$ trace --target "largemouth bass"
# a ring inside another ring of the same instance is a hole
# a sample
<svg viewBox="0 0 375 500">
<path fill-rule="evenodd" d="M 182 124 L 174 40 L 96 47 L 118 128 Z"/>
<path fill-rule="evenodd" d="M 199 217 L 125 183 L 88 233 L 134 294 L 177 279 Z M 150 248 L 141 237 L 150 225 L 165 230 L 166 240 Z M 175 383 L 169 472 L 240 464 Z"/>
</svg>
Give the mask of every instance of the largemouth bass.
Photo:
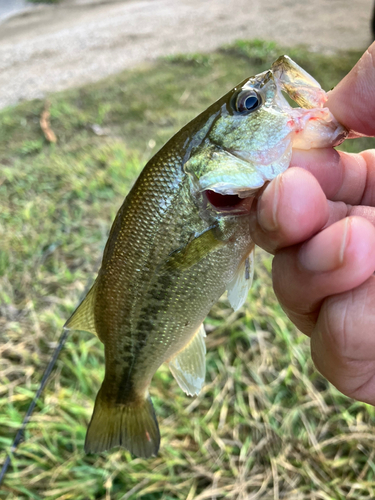
<svg viewBox="0 0 375 500">
<path fill-rule="evenodd" d="M 120 444 L 141 458 L 156 455 L 160 441 L 159 429 L 148 390 L 153 376 L 162 363 L 167 362 L 180 387 L 189 395 L 198 394 L 205 379 L 205 336 L 203 321 L 213 305 L 227 289 L 231 306 L 237 310 L 245 301 L 252 281 L 254 244 L 249 231 L 248 215 L 254 194 L 267 182 L 288 168 L 293 147 L 305 149 L 338 145 L 348 133 L 324 106 L 326 95 L 317 82 L 286 55 L 275 61 L 270 70 L 245 80 L 227 93 L 179 131 L 147 164 L 117 214 L 105 248 L 101 267 L 95 282 L 86 297 L 67 322 L 64 328 L 87 331 L 96 334 L 105 346 L 105 378 L 97 396 L 85 443 L 85 452 L 99 452 Z M 281 92 L 286 93 L 302 107 L 292 108 Z"/>
</svg>

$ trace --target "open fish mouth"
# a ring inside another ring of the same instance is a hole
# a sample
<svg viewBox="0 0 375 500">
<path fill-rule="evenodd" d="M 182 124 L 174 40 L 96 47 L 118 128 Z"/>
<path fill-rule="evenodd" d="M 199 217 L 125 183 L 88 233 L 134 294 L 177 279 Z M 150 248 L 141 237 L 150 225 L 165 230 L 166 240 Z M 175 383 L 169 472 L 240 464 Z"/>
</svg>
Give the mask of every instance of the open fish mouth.
<svg viewBox="0 0 375 500">
<path fill-rule="evenodd" d="M 214 184 L 209 187 L 205 186 L 207 179 L 200 178 L 199 182 L 200 190 L 203 194 L 204 200 L 215 212 L 221 216 L 236 216 L 247 215 L 250 211 L 254 196 L 268 180 L 261 175 L 255 178 L 250 175 L 247 180 L 251 185 L 246 185 L 246 180 L 242 171 L 237 177 L 233 176 L 232 184 L 227 178 L 220 180 L 218 177 Z M 242 158 L 238 152 L 223 148 L 222 150 L 227 155 L 232 157 L 237 161 L 248 164 L 247 170 L 253 171 L 251 164 L 246 158 Z"/>
<path fill-rule="evenodd" d="M 254 197 L 250 193 L 250 191 L 246 197 L 241 197 L 237 194 L 229 195 L 221 194 L 212 190 L 205 190 L 204 193 L 206 200 L 215 211 L 223 216 L 228 215 L 235 216 L 246 215 L 249 213 Z"/>
</svg>

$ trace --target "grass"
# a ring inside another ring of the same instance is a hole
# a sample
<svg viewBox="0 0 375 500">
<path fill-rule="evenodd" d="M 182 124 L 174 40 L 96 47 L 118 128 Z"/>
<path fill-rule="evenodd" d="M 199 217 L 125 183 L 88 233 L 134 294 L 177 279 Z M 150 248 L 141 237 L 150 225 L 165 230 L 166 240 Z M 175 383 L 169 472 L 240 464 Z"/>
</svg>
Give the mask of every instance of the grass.
<svg viewBox="0 0 375 500">
<path fill-rule="evenodd" d="M 103 349 L 99 341 L 88 334 L 72 333 L 27 430 L 25 442 L 19 447 L 0 492 L 1 499 L 201 500 L 208 499 L 375 499 L 375 408 L 343 397 L 316 372 L 309 357 L 309 341 L 288 322 L 273 294 L 270 273 L 273 258 L 258 251 L 255 281 L 247 304 L 235 314 L 224 298 L 214 307 L 206 323 L 208 352 L 206 385 L 198 398 L 189 398 L 183 394 L 164 366 L 154 376 L 151 392 L 161 428 L 162 444 L 159 456 L 150 460 L 134 459 L 123 449 L 85 457 L 83 443 L 94 400 L 103 376 Z M 111 222 L 120 204 L 145 162 L 176 130 L 244 77 L 264 70 L 284 50 L 273 43 L 240 41 L 215 53 L 169 57 L 152 66 L 126 72 L 95 84 L 50 96 L 51 125 L 58 138 L 57 144 L 46 144 L 38 123 L 44 105 L 43 101 L 26 102 L 0 113 L 0 458 L 2 462 L 37 386 L 66 318 L 71 314 L 88 282 L 94 278 Z M 326 89 L 334 86 L 359 58 L 359 53 L 343 53 L 338 56 L 322 56 L 296 47 L 286 52 L 319 80 Z M 366 138 L 346 144 L 351 151 L 374 145 Z"/>
<path fill-rule="evenodd" d="M 40 3 L 53 4 L 58 3 L 62 0 L 27 0 L 31 3 Z"/>
</svg>

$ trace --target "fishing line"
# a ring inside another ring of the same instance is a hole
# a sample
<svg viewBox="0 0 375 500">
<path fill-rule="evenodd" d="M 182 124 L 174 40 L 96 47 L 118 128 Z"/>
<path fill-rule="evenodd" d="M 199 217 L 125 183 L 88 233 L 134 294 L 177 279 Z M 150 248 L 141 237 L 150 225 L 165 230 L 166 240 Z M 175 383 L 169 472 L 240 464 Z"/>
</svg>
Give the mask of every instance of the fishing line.
<svg viewBox="0 0 375 500">
<path fill-rule="evenodd" d="M 54 351 L 52 356 L 44 372 L 38 389 L 33 399 L 30 404 L 22 423 L 14 439 L 0 472 L 0 487 L 1 485 L 11 461 L 12 456 L 16 450 L 19 444 L 23 441 L 25 429 L 30 420 L 36 404 L 44 389 L 51 373 L 55 365 L 59 355 L 65 344 L 70 330 L 63 327 L 63 330 L 59 337 L 58 344 Z M 92 285 L 93 280 L 89 280 L 88 284 L 87 284 L 78 304 L 80 304 Z M 101 256 L 99 257 L 96 267 L 97 267 L 101 260 Z"/>
<path fill-rule="evenodd" d="M 25 429 L 29 421 L 39 398 L 44 388 L 53 369 L 59 355 L 66 342 L 69 333 L 69 329 L 63 329 L 59 339 L 58 344 L 45 370 L 39 387 L 31 403 L 30 404 L 26 414 L 13 442 L 10 450 L 2 467 L 0 474 L 0 486 L 11 462 L 11 457 L 24 437 Z"/>
</svg>

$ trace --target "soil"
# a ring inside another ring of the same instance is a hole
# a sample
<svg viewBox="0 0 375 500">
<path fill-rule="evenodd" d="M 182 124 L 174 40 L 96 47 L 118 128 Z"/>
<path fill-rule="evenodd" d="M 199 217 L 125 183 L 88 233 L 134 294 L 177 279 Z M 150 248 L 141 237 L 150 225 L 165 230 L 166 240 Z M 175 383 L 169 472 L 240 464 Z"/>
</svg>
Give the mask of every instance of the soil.
<svg viewBox="0 0 375 500">
<path fill-rule="evenodd" d="M 276 41 L 285 46 L 302 44 L 314 51 L 337 52 L 341 49 L 365 50 L 372 40 L 370 28 L 373 0 L 246 0 L 116 0 L 61 0 L 60 4 L 44 5 L 22 11 L 17 15 L 3 20 L 0 26 L 0 108 L 16 103 L 23 99 L 40 98 L 52 92 L 98 80 L 106 76 L 151 60 L 163 55 L 185 52 L 206 52 L 237 39 L 250 39 L 257 38 Z"/>
</svg>

